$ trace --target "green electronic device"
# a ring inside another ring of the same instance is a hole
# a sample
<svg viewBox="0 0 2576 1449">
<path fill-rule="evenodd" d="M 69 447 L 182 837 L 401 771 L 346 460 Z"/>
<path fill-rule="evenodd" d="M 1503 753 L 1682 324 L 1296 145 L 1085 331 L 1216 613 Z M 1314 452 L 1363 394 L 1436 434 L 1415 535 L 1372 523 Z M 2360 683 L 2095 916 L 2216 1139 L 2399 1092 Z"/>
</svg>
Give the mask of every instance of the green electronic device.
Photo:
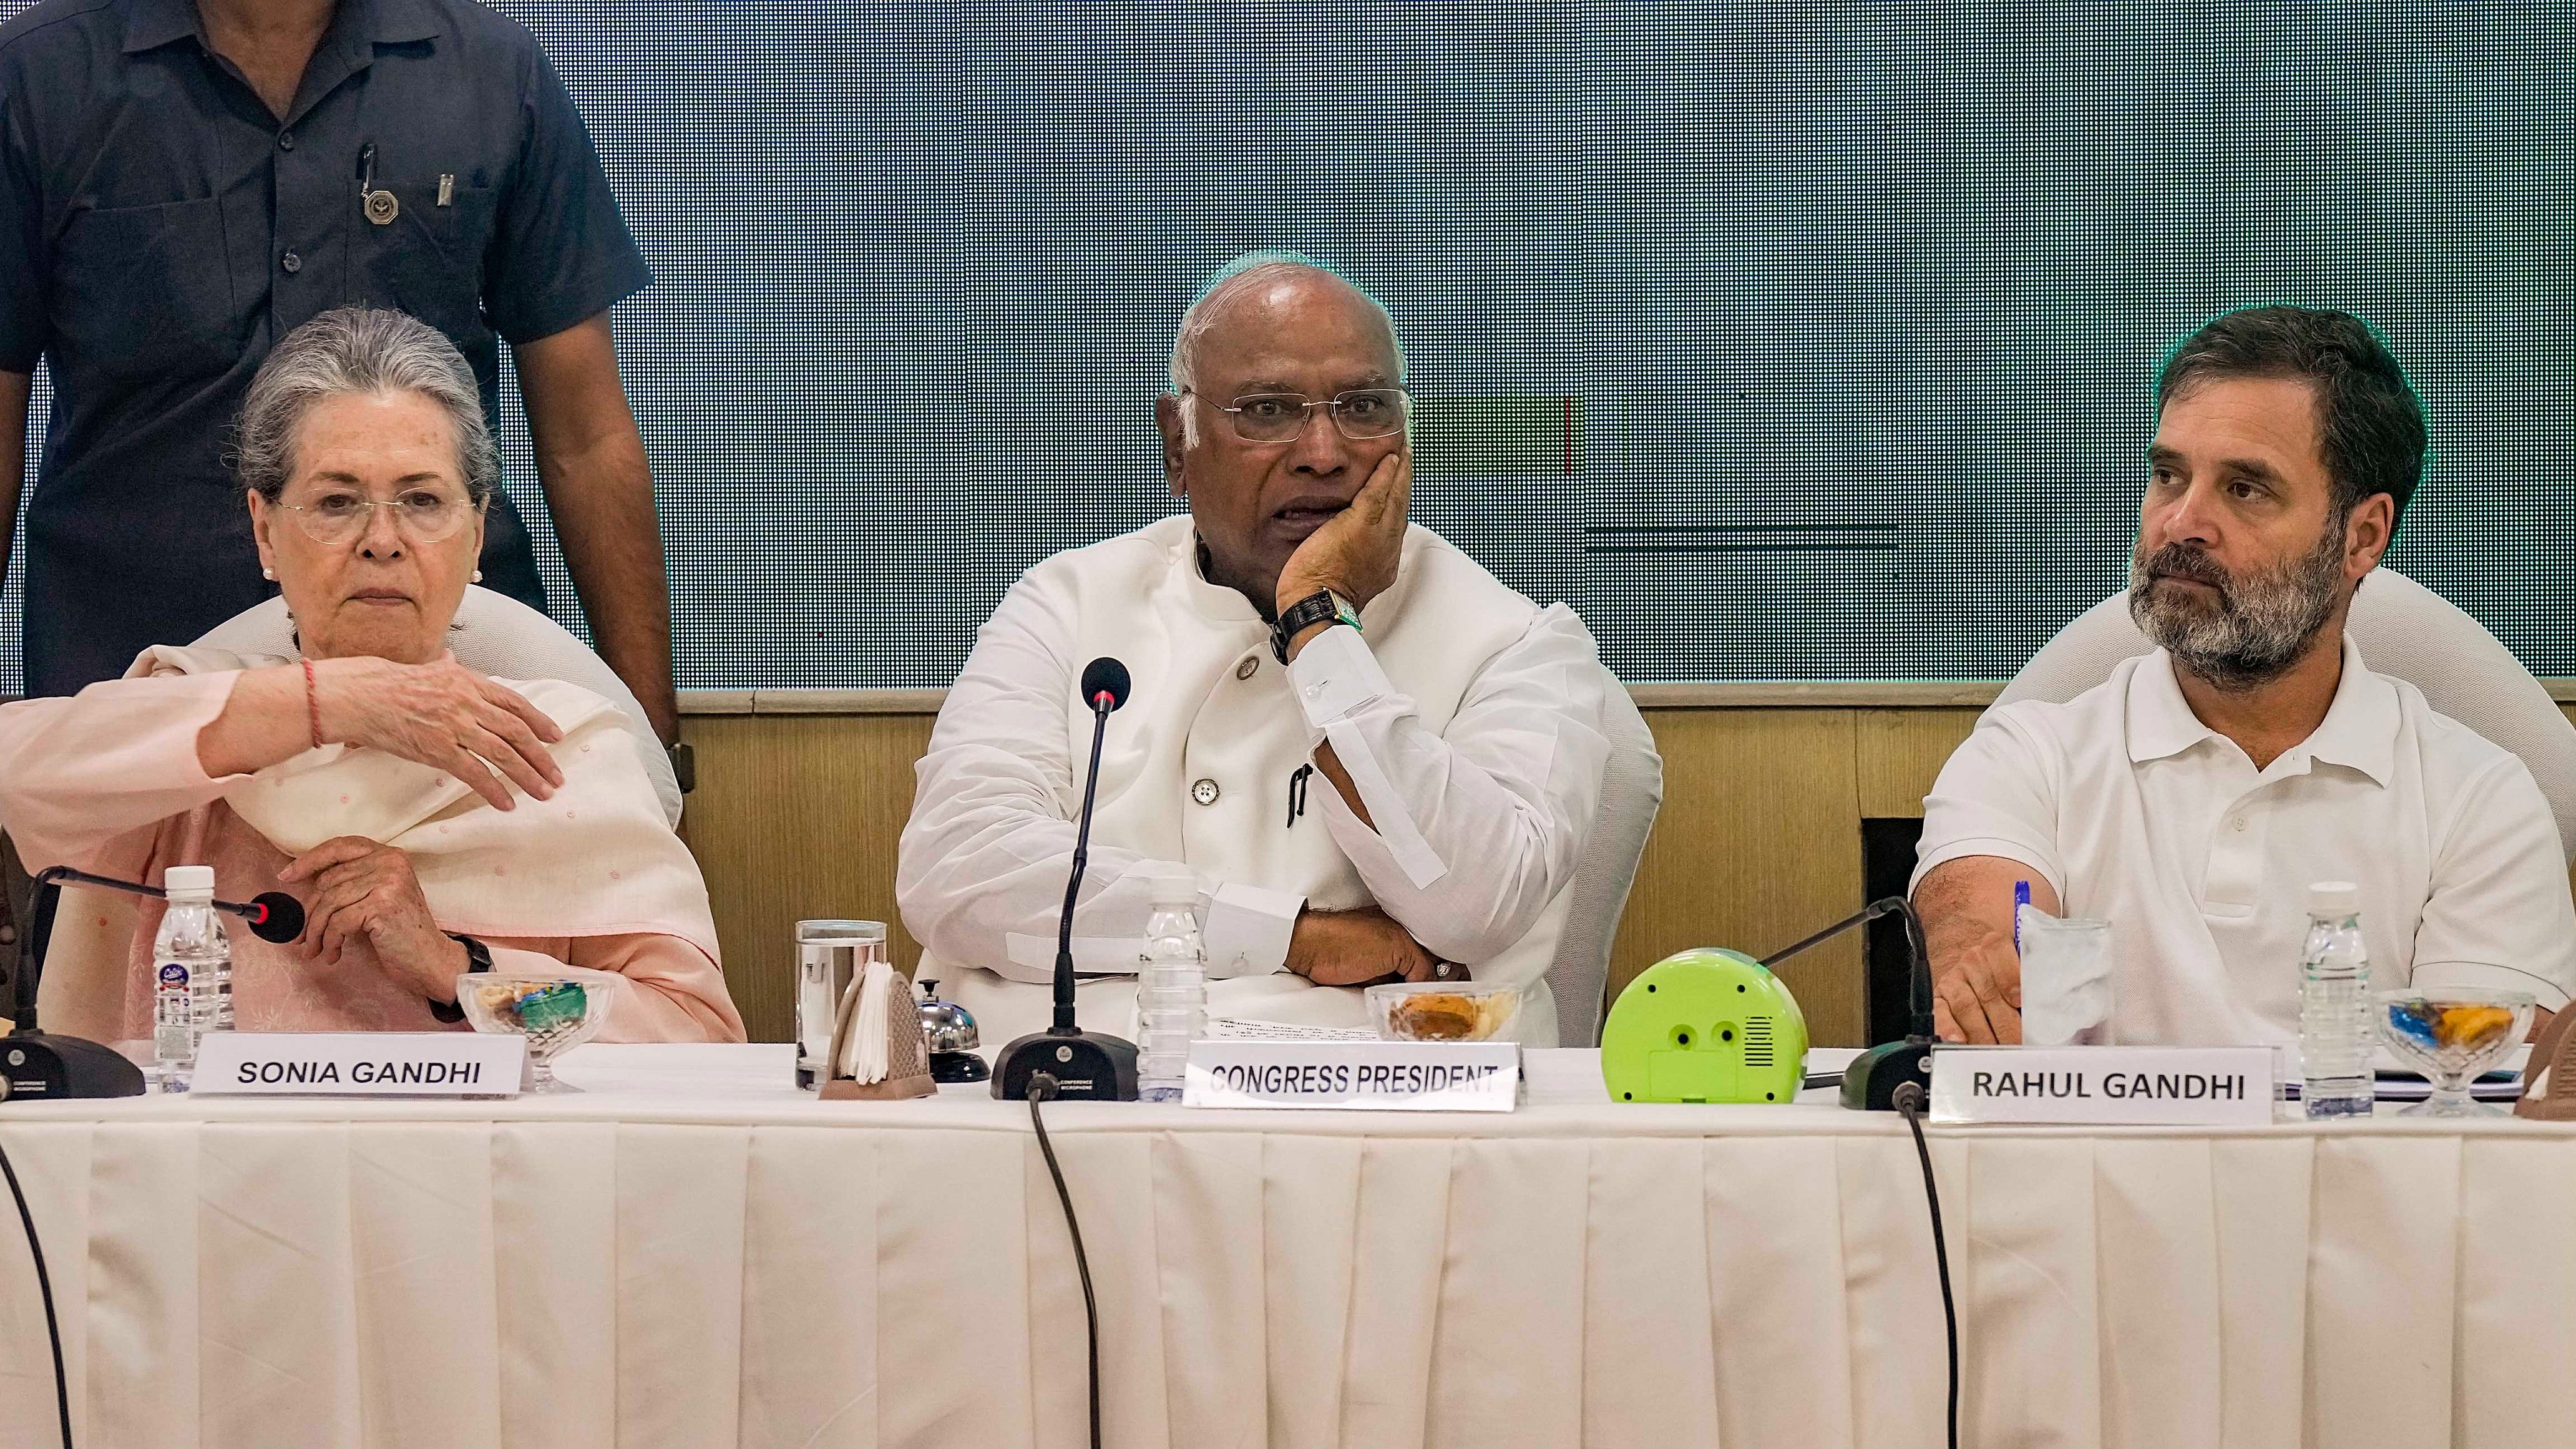
<svg viewBox="0 0 2576 1449">
<path fill-rule="evenodd" d="M 1802 1012 L 1788 988 L 1766 966 L 1733 949 L 1700 948 L 1676 954 L 1646 969 L 1623 990 L 1604 1022 L 1601 1055 L 1604 1083 L 1613 1102 L 1790 1103 L 1800 1091 L 1809 1038 Z"/>
</svg>

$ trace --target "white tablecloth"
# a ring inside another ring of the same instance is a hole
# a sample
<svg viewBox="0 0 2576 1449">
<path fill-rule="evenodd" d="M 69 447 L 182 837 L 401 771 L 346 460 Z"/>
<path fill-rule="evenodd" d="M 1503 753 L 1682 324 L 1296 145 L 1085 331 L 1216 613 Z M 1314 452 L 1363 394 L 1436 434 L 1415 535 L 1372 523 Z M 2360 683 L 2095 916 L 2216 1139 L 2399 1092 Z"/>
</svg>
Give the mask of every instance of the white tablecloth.
<svg viewBox="0 0 2576 1449">
<path fill-rule="evenodd" d="M 903 1104 L 819 1104 L 792 1091 L 783 1048 L 590 1048 L 564 1067 L 591 1095 L 500 1104 L 147 1100 L 0 1110 L 0 1137 L 29 1189 L 66 1317 L 80 1443 L 125 1446 L 1077 1446 L 1084 1440 L 1081 1301 L 1065 1231 L 1022 1107 L 968 1094 Z M 1917 1163 L 1899 1122 L 1829 1108 L 1611 1107 L 1585 1053 L 1532 1053 L 1533 1105 L 1509 1117 L 1213 1113 L 1103 1104 L 1050 1107 L 1100 1291 L 1110 1443 L 1121 1445 L 1937 1446 L 1942 1398 L 1941 1319 Z M 1939 1130 L 1935 1142 L 1967 1325 L 1966 1442 L 1982 1445 L 2531 1445 L 2570 1442 L 2554 1399 L 2576 1376 L 2576 1133 L 2515 1122 L 2451 1132 L 2385 1121 L 2326 1131 Z M 14 1222 L 0 1215 L 0 1443 L 54 1444 L 42 1314 Z"/>
</svg>

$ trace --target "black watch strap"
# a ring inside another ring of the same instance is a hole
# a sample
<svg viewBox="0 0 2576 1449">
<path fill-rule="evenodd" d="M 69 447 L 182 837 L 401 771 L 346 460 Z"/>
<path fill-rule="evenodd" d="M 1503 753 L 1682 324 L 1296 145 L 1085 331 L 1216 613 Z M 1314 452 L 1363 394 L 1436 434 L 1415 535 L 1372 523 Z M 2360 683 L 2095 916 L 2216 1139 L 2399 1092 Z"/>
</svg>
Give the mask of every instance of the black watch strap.
<svg viewBox="0 0 2576 1449">
<path fill-rule="evenodd" d="M 1288 664 L 1288 644 L 1299 633 L 1312 625 L 1337 621 L 1358 628 L 1357 612 L 1331 591 L 1323 590 L 1302 598 L 1281 612 L 1270 636 L 1274 655 L 1283 666 Z"/>
<path fill-rule="evenodd" d="M 456 933 L 447 933 L 451 939 L 462 945 L 467 952 L 469 963 L 466 974 L 489 973 L 493 970 L 493 958 L 487 945 L 476 938 Z M 451 1024 L 463 1021 L 466 1017 L 463 1008 L 455 1002 L 443 1002 L 432 1000 L 427 1003 L 433 1016 L 438 1022 Z"/>
</svg>

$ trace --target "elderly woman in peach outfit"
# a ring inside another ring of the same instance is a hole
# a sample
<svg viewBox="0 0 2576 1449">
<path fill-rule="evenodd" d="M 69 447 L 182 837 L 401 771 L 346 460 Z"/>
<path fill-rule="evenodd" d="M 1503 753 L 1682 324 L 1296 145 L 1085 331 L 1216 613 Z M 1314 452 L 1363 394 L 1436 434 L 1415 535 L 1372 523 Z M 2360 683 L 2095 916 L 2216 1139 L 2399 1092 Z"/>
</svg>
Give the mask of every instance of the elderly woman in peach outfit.
<svg viewBox="0 0 2576 1449">
<path fill-rule="evenodd" d="M 453 1002 L 471 970 L 528 971 L 569 964 L 623 975 L 604 1036 L 628 1040 L 741 1040 L 744 1030 L 725 986 L 701 876 L 662 814 L 632 735 L 606 700 L 558 680 L 505 683 L 468 672 L 446 652 L 445 636 L 478 559 L 499 465 L 471 369 L 440 332 L 397 312 L 350 308 L 325 313 L 291 332 L 266 360 L 246 395 L 237 447 L 260 558 L 294 616 L 300 657 L 277 659 L 167 646 L 147 652 L 124 679 L 0 709 L 0 817 L 30 871 L 56 864 L 153 882 L 169 864 L 209 863 L 227 899 L 285 889 L 308 908 L 304 936 L 284 945 L 233 934 L 235 1019 L 243 1030 L 461 1030 Z M 68 889 L 43 978 L 41 1010 L 53 1028 L 103 1040 L 149 1036 L 154 901 L 129 928 L 96 895 Z"/>
</svg>

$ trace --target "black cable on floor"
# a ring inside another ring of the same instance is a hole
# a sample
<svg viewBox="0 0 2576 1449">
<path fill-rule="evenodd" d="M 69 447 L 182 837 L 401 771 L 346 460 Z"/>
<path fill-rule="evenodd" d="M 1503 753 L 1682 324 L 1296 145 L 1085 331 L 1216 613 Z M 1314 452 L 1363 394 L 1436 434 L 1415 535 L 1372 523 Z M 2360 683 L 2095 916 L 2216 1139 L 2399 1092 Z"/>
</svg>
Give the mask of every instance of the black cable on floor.
<svg viewBox="0 0 2576 1449">
<path fill-rule="evenodd" d="M 34 1265 L 44 1309 L 52 1356 L 62 1448 L 73 1449 L 64 1355 L 48 1271 L 30 1209 L 13 1166 L 4 1150 L 0 1150 L 0 1176 L 4 1176 L 14 1199 Z"/>
<path fill-rule="evenodd" d="M 1936 1180 L 1920 1118 L 1925 1089 L 1917 1082 L 1907 1082 L 1894 1089 L 1893 1104 L 1909 1125 L 1917 1148 L 1923 1174 L 1944 1313 L 1948 1371 L 1947 1417 L 1947 1443 L 1950 1449 L 1957 1449 L 1960 1388 L 1958 1328 Z"/>
<path fill-rule="evenodd" d="M 1040 1104 L 1055 1093 L 1057 1082 L 1051 1074 L 1041 1072 L 1031 1078 L 1028 1097 L 1035 1132 L 1060 1202 L 1073 1247 L 1085 1303 L 1088 1359 L 1089 1431 L 1092 1449 L 1102 1448 L 1097 1306 L 1077 1216 L 1041 1113 Z"/>
</svg>

